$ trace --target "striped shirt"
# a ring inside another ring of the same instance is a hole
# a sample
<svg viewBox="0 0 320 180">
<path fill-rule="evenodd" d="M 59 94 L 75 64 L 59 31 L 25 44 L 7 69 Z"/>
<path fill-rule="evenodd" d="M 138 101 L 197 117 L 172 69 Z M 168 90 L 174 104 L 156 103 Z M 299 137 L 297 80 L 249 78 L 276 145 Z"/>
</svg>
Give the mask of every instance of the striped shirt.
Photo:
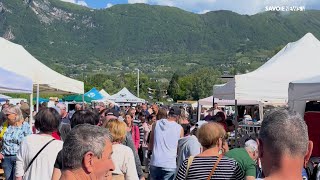
<svg viewBox="0 0 320 180">
<path fill-rule="evenodd" d="M 206 180 L 208 177 L 214 165 L 218 158 L 218 157 L 214 156 L 200 157 L 196 156 L 193 161 L 189 168 L 188 176 L 187 178 L 185 177 L 187 173 L 186 172 L 187 167 L 188 159 L 184 160 L 183 164 L 180 167 L 178 173 L 176 177 L 176 180 L 194 179 L 199 180 Z M 244 175 L 237 163 L 236 161 L 230 158 L 224 156 L 221 159 L 211 178 L 213 180 L 223 180 L 230 179 L 239 180 L 244 179 Z"/>
<path fill-rule="evenodd" d="M 144 134 L 144 130 L 143 125 L 139 119 L 134 119 L 133 122 L 134 125 L 138 126 L 140 135 L 140 144 L 144 143 L 143 142 Z"/>
</svg>

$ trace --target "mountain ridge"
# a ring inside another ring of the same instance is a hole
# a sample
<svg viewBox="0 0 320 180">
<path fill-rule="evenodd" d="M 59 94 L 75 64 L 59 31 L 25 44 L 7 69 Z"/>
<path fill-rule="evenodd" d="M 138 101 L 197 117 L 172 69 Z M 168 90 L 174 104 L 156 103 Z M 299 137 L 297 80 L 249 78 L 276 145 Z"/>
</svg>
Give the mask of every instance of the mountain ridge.
<svg viewBox="0 0 320 180">
<path fill-rule="evenodd" d="M 56 0 L 31 0 L 27 1 L 15 0 L 1 0 L 0 5 L 0 36 L 22 45 L 34 56 L 54 69 L 67 75 L 76 76 L 82 72 L 89 73 L 99 72 L 116 73 L 120 70 L 128 71 L 137 66 L 141 68 L 146 73 L 168 77 L 175 71 L 185 73 L 191 70 L 209 66 L 213 66 L 223 71 L 227 71 L 231 68 L 240 68 L 245 65 L 240 71 L 251 70 L 256 68 L 271 57 L 281 47 L 292 41 L 295 41 L 308 32 L 313 33 L 316 37 L 320 37 L 320 11 L 310 10 L 303 12 L 280 13 L 276 12 L 265 12 L 252 15 L 240 15 L 234 12 L 224 10 L 218 11 L 212 11 L 205 14 L 197 14 L 172 7 L 148 5 L 144 4 L 116 5 L 106 9 L 92 9 Z M 156 74 L 151 69 L 157 69 Z M 163 65 L 163 71 L 159 71 Z"/>
</svg>

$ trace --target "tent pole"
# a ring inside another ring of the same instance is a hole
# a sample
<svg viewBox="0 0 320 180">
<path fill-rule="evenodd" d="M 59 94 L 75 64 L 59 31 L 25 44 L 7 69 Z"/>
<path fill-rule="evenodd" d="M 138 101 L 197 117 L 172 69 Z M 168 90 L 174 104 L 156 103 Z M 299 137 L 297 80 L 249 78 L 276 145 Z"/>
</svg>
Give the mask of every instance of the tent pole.
<svg viewBox="0 0 320 180">
<path fill-rule="evenodd" d="M 29 123 L 31 129 L 32 129 L 33 117 L 33 89 L 32 92 L 30 95 L 30 101 L 29 106 L 30 104 L 29 109 L 30 107 Z"/>
<path fill-rule="evenodd" d="M 213 108 L 215 103 L 214 96 L 214 89 L 215 89 L 213 85 L 213 89 L 212 93 L 213 97 L 212 96 L 213 100 L 212 103 L 213 101 L 212 106 Z"/>
<path fill-rule="evenodd" d="M 40 111 L 39 110 L 39 84 L 37 84 L 37 88 L 36 101 L 36 112 Z"/>
<path fill-rule="evenodd" d="M 82 106 L 83 108 L 82 109 L 84 110 L 84 94 L 82 94 Z"/>
<path fill-rule="evenodd" d="M 198 100 L 197 109 L 197 121 L 200 121 L 201 114 L 201 110 L 202 106 L 200 104 Z"/>
<path fill-rule="evenodd" d="M 139 86 L 140 82 L 139 81 L 139 71 L 141 70 L 137 69 L 137 73 L 138 71 L 137 76 L 138 76 L 137 79 L 138 77 L 137 82 L 137 95 L 139 98 Z"/>
<path fill-rule="evenodd" d="M 239 129 L 238 122 L 238 110 L 237 105 L 237 101 L 235 98 L 235 116 L 234 120 L 235 126 L 235 143 L 236 147 L 239 147 L 238 140 L 238 127 Z"/>
</svg>

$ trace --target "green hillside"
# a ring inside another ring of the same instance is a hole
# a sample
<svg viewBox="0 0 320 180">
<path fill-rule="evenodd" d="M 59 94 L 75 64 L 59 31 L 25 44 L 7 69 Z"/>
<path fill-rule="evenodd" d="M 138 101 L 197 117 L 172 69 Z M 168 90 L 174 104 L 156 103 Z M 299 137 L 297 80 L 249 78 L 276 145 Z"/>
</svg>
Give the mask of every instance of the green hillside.
<svg viewBox="0 0 320 180">
<path fill-rule="evenodd" d="M 241 73 L 255 69 L 271 57 L 282 47 L 290 41 L 296 41 L 309 31 L 320 38 L 320 11 L 311 11 L 284 13 L 266 12 L 250 16 L 242 15 L 228 11 L 215 11 L 200 15 L 188 12 L 174 7 L 154 6 L 142 4 L 124 5 L 116 5 L 110 8 L 98 10 L 63 2 L 59 0 L 0 0 L 0 35 L 16 43 L 23 45 L 32 55 L 52 68 L 66 75 L 80 79 L 90 75 L 100 73 L 108 75 L 118 75 L 122 73 L 131 73 L 137 67 L 150 78 L 166 78 L 170 81 L 172 74 L 176 72 L 186 75 L 204 67 L 214 68 L 222 73 Z"/>
</svg>

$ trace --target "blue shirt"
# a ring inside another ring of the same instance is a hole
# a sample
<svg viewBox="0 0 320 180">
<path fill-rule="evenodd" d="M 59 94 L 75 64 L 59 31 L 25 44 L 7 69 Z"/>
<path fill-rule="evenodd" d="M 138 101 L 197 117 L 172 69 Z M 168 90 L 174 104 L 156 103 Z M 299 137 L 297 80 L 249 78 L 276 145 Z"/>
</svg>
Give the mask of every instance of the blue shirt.
<svg viewBox="0 0 320 180">
<path fill-rule="evenodd" d="M 20 146 L 21 143 L 24 138 L 32 133 L 30 126 L 27 122 L 25 122 L 20 126 L 12 126 L 8 125 L 6 132 L 4 134 L 2 144 L 1 154 L 4 155 L 16 155 L 18 150 L 19 150 Z M 2 125 L 0 128 L 0 132 L 2 131 L 3 127 Z"/>
</svg>

